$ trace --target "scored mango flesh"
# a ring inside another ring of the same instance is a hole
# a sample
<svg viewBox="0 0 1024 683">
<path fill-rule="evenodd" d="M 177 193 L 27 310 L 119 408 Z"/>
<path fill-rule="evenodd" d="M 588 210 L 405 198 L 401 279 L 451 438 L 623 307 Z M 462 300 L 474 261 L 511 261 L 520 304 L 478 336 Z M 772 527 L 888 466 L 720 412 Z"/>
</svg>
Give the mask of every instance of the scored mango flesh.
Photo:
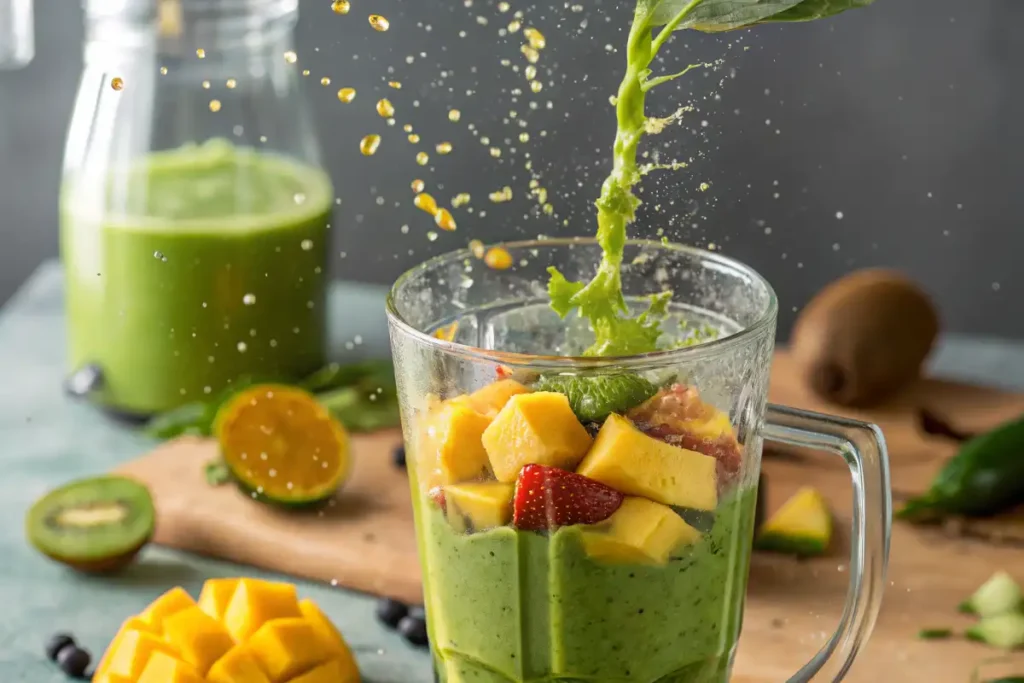
<svg viewBox="0 0 1024 683">
<path fill-rule="evenodd" d="M 298 601 L 294 585 L 250 579 L 212 579 L 204 588 L 198 604 L 180 587 L 165 593 L 139 616 L 127 618 L 97 667 L 93 683 L 360 683 L 360 676 L 349 646 L 333 624 L 311 600 Z"/>
<path fill-rule="evenodd" d="M 349 439 L 344 429 L 313 396 L 299 389 L 274 385 L 260 385 L 239 393 L 218 411 L 215 429 L 225 463 L 244 488 L 272 502 L 300 504 L 318 502 L 332 496 L 347 476 L 349 469 Z"/>
</svg>

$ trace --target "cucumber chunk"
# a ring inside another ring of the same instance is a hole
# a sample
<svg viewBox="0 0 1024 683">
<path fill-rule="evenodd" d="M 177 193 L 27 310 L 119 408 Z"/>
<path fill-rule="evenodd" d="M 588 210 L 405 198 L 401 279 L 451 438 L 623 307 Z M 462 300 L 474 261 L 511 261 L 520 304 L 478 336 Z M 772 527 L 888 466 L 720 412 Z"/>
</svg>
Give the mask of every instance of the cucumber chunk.
<svg viewBox="0 0 1024 683">
<path fill-rule="evenodd" d="M 1019 612 L 1024 604 L 1024 594 L 1015 580 L 1004 571 L 998 571 L 967 600 L 959 606 L 961 612 L 978 615 L 983 618 L 996 616 L 1013 612 Z"/>
<path fill-rule="evenodd" d="M 969 639 L 979 641 L 995 647 L 1007 650 L 1013 650 L 1024 646 L 1024 615 L 1017 613 L 1007 613 L 983 619 L 966 631 L 966 635 Z"/>
</svg>

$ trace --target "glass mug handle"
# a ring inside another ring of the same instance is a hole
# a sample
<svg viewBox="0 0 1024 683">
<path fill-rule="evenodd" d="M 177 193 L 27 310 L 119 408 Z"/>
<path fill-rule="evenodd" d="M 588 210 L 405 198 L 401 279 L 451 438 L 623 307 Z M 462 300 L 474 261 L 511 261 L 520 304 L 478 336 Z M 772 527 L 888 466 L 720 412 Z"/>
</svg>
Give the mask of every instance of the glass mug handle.
<svg viewBox="0 0 1024 683">
<path fill-rule="evenodd" d="M 803 683 L 814 680 L 841 681 L 848 672 L 861 647 L 865 644 L 878 616 L 885 584 L 889 552 L 892 509 L 888 457 L 884 438 L 878 426 L 854 420 L 769 404 L 763 434 L 766 441 L 797 447 L 826 451 L 842 457 L 849 466 L 853 484 L 853 511 L 849 585 L 846 602 L 837 631 L 813 658 L 789 679 L 788 683 Z"/>
</svg>

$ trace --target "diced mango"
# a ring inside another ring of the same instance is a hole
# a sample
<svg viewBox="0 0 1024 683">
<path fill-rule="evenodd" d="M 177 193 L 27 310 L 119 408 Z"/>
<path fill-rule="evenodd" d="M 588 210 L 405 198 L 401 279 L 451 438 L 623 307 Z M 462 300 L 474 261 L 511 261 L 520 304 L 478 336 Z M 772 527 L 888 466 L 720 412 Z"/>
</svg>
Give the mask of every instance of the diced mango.
<svg viewBox="0 0 1024 683">
<path fill-rule="evenodd" d="M 103 673 L 121 676 L 134 680 L 138 678 L 149 661 L 155 653 L 162 653 L 174 658 L 177 654 L 172 646 L 153 634 L 141 631 L 130 630 L 121 634 L 115 646 L 110 649 Z"/>
<path fill-rule="evenodd" d="M 215 579 L 209 579 L 205 582 L 198 601 L 198 606 L 208 615 L 219 620 L 223 619 L 224 614 L 238 584 L 239 580 L 235 578 L 219 578 Z"/>
<path fill-rule="evenodd" d="M 583 544 L 586 551 L 593 559 L 611 563 L 665 564 L 672 552 L 685 544 L 695 543 L 700 537 L 700 532 L 685 522 L 677 513 L 667 506 L 644 498 L 627 496 L 619 508 L 609 519 L 582 532 Z"/>
<path fill-rule="evenodd" d="M 236 646 L 214 663 L 207 675 L 207 682 L 212 683 L 270 683 L 269 679 L 263 671 L 248 645 L 241 644 Z"/>
<path fill-rule="evenodd" d="M 717 462 L 715 458 L 674 446 L 648 436 L 637 429 L 625 418 L 612 413 L 605 421 L 592 447 L 577 469 L 578 473 L 596 480 L 629 495 L 645 497 L 669 505 L 712 511 L 717 505 Z"/>
<path fill-rule="evenodd" d="M 139 617 L 134 616 L 127 619 L 121 626 L 111 641 L 96 667 L 95 674 L 98 677 L 106 671 L 113 653 L 116 649 L 125 633 L 132 631 L 151 633 L 158 636 L 159 634 L 152 630 L 152 626 L 146 622 L 142 621 Z"/>
<path fill-rule="evenodd" d="M 212 665 L 234 646 L 234 641 L 222 624 L 196 606 L 180 611 L 164 620 L 164 639 L 172 644 L 182 659 L 196 669 L 201 675 L 205 675 Z"/>
<path fill-rule="evenodd" d="M 121 676 L 113 674 L 101 674 L 97 673 L 93 678 L 92 683 L 134 683 L 131 679 Z"/>
<path fill-rule="evenodd" d="M 575 468 L 591 446 L 592 439 L 573 413 L 567 397 L 563 394 L 554 392 L 519 393 L 512 396 L 484 432 L 482 439 L 492 470 L 499 481 L 513 484 L 523 466 L 530 464 L 539 464 L 570 470 Z"/>
<path fill-rule="evenodd" d="M 136 683 L 205 683 L 202 678 L 190 665 L 163 652 L 155 652 L 146 665 Z"/>
<path fill-rule="evenodd" d="M 510 521 L 512 514 L 512 501 L 515 485 L 498 482 L 447 485 L 444 489 L 448 517 L 457 531 L 478 531 L 503 526 Z"/>
<path fill-rule="evenodd" d="M 355 659 L 348 645 L 341 634 L 313 601 L 309 599 L 300 600 L 299 606 L 303 616 L 330 653 L 346 670 L 350 669 L 356 672 L 354 681 L 358 681 L 358 670 Z"/>
<path fill-rule="evenodd" d="M 300 617 L 276 619 L 264 623 L 249 641 L 249 646 L 264 671 L 268 673 L 273 683 L 282 683 L 309 669 L 328 660 L 331 656 L 328 647 L 323 644 L 313 628 L 305 619 Z"/>
<path fill-rule="evenodd" d="M 416 457 L 424 458 L 440 472 L 442 483 L 457 483 L 479 479 L 487 474 L 488 458 L 482 443 L 482 435 L 490 423 L 490 419 L 468 406 L 460 403 L 447 403 L 436 412 L 428 417 L 422 447 L 417 449 Z"/>
<path fill-rule="evenodd" d="M 519 382 L 511 379 L 506 379 L 491 383 L 465 397 L 470 405 L 478 412 L 485 415 L 492 420 L 507 403 L 512 396 L 529 393 L 529 389 Z"/>
<path fill-rule="evenodd" d="M 244 642 L 270 620 L 300 617 L 301 613 L 299 609 L 295 586 L 291 584 L 265 581 L 253 579 L 241 579 L 224 614 L 223 624 L 236 642 Z"/>
<path fill-rule="evenodd" d="M 179 611 L 195 606 L 195 602 L 185 590 L 176 586 L 159 597 L 143 612 L 138 616 L 142 621 L 147 623 L 151 630 L 158 633 L 162 632 L 162 623 L 165 618 Z"/>
<path fill-rule="evenodd" d="M 287 683 L 360 683 L 358 671 L 353 668 L 348 668 L 344 663 L 337 660 L 332 660 L 292 679 Z"/>
</svg>

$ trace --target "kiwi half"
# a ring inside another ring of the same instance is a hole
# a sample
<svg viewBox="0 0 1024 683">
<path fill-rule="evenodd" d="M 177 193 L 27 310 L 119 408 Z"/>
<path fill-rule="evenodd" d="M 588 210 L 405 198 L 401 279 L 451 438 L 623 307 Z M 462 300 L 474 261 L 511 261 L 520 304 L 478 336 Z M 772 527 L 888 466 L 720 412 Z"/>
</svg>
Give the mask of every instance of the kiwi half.
<svg viewBox="0 0 1024 683">
<path fill-rule="evenodd" d="M 102 573 L 115 571 L 130 563 L 151 538 L 155 527 L 155 508 L 149 490 L 137 481 L 119 476 L 102 476 L 72 482 L 50 492 L 35 502 L 26 515 L 25 529 L 28 539 L 35 548 L 50 558 L 83 572 Z"/>
</svg>

